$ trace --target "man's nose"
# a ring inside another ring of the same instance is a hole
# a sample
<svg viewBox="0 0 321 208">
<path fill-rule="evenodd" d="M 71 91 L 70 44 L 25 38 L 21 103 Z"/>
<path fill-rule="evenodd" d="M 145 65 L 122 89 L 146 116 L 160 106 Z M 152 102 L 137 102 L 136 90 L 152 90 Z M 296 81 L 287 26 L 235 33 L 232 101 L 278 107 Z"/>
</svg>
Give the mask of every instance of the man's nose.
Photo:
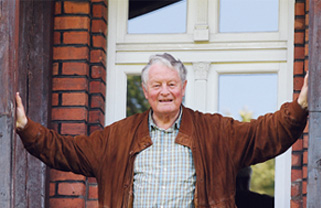
<svg viewBox="0 0 321 208">
<path fill-rule="evenodd" d="M 162 95 L 166 95 L 169 94 L 169 89 L 167 85 L 162 85 L 161 89 L 161 93 Z"/>
</svg>

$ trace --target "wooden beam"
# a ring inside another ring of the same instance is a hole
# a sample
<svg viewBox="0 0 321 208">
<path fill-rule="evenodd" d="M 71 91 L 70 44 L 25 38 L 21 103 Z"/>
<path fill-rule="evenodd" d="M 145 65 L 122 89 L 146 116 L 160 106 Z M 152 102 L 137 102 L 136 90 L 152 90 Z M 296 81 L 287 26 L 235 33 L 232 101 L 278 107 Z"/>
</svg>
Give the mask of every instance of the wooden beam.
<svg viewBox="0 0 321 208">
<path fill-rule="evenodd" d="M 310 0 L 309 21 L 309 113 L 309 136 L 308 159 L 308 175 L 307 198 L 307 207 L 312 208 L 317 208 L 321 207 L 321 138 L 321 54 L 321 1 L 317 0 Z"/>
<path fill-rule="evenodd" d="M 12 147 L 15 140 L 14 125 L 14 99 L 13 94 L 15 90 L 16 82 L 16 77 L 18 69 L 18 48 L 19 26 L 19 0 L 0 0 L 0 40 L 0 81 L 1 85 L 0 90 L 0 160 L 0 207 L 5 208 L 9 208 L 14 207 L 12 194 L 13 192 L 12 186 L 14 181 L 12 179 L 12 167 L 13 163 L 12 154 Z"/>
<path fill-rule="evenodd" d="M 51 82 L 50 82 L 52 63 L 53 12 L 54 4 L 54 0 L 0 0 L 0 100 L 0 205 L 1 208 L 11 208 L 18 207 L 22 208 L 33 207 L 41 208 L 48 207 L 46 198 L 47 194 L 47 179 L 46 166 L 26 152 L 20 140 L 15 133 L 15 101 L 14 96 L 16 91 L 20 91 L 29 117 L 47 127 L 50 111 L 49 112 Z"/>
<path fill-rule="evenodd" d="M 20 30 L 19 53 L 18 90 L 21 94 L 26 111 L 29 117 L 45 126 L 48 126 L 50 116 L 51 96 L 50 92 L 51 88 L 52 48 L 54 5 L 54 0 L 20 0 Z M 19 207 L 34 207 L 41 208 L 48 207 L 48 185 L 49 175 L 46 166 L 37 159 L 25 151 L 20 139 L 15 144 L 13 154 L 15 165 L 11 173 L 15 176 L 14 191 L 13 195 L 15 206 Z M 25 204 L 22 206 L 18 206 L 18 204 Z"/>
</svg>

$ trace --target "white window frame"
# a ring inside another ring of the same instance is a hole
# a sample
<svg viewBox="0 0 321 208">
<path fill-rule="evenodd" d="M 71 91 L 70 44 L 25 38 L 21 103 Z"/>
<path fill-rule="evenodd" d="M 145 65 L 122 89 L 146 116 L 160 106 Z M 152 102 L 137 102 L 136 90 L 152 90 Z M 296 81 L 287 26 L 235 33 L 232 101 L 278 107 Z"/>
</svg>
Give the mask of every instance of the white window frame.
<svg viewBox="0 0 321 208">
<path fill-rule="evenodd" d="M 293 70 L 294 0 L 280 0 L 279 31 L 263 33 L 218 33 L 218 22 L 219 0 L 187 0 L 187 22 L 186 33 L 178 34 L 127 34 L 128 2 L 124 0 L 109 0 L 108 22 L 107 65 L 106 119 L 106 125 L 126 117 L 126 106 L 127 74 L 139 74 L 151 54 L 169 52 L 183 61 L 188 71 L 185 102 L 186 106 L 206 112 L 217 112 L 218 104 L 218 78 L 220 74 L 243 73 L 278 73 L 278 107 L 286 101 L 292 100 L 293 90 Z M 291 149 L 276 159 L 275 186 L 275 208 L 289 208 L 291 196 Z M 202 64 L 209 68 L 200 73 L 199 69 Z M 202 99 L 207 103 L 194 102 L 197 95 L 197 100 Z M 218 12 L 208 12 L 209 7 Z"/>
</svg>

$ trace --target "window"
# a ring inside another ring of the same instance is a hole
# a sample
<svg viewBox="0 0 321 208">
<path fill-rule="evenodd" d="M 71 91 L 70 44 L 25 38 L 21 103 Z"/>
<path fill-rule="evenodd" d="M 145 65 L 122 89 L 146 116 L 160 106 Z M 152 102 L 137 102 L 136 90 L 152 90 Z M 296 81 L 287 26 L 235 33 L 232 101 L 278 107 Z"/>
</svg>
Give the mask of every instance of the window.
<svg viewBox="0 0 321 208">
<path fill-rule="evenodd" d="M 128 33 L 131 34 L 145 34 L 168 33 L 186 33 L 186 8 L 187 4 L 186 0 L 172 1 L 159 1 L 153 0 L 151 1 L 143 2 L 143 5 L 137 6 L 138 2 L 134 1 L 132 4 L 130 0 L 129 4 Z"/>
<path fill-rule="evenodd" d="M 261 115 L 277 110 L 277 90 L 278 83 L 277 74 L 252 74 L 223 74 L 219 76 L 219 106 L 218 111 L 226 116 L 230 116 L 238 120 L 242 121 L 241 115 L 240 111 L 248 112 L 248 113 L 252 112 L 251 118 L 254 119 Z"/>
<path fill-rule="evenodd" d="M 230 32 L 232 33 L 237 32 L 274 32 L 278 31 L 279 9 L 279 0 L 246 0 L 242 1 L 236 0 L 220 0 L 220 9 L 219 32 L 223 33 Z"/>
<path fill-rule="evenodd" d="M 277 90 L 278 83 L 277 74 L 273 73 L 266 74 L 268 73 L 256 74 L 253 73 L 249 74 L 223 74 L 219 76 L 219 112 L 223 115 L 232 117 L 237 120 L 246 122 L 259 116 L 277 110 Z M 252 170 L 250 186 L 250 190 L 257 193 L 271 195 L 269 196 L 274 196 L 274 177 L 275 173 L 274 168 L 274 160 L 270 160 L 263 163 L 252 166 Z"/>
</svg>

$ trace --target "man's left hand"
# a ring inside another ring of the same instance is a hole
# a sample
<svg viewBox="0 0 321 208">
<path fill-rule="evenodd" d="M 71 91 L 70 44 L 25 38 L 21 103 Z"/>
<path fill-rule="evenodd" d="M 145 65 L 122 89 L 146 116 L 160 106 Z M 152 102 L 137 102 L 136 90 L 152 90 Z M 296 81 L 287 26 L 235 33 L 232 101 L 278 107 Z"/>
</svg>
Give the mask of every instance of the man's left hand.
<svg viewBox="0 0 321 208">
<path fill-rule="evenodd" d="M 303 85 L 301 89 L 301 91 L 299 95 L 298 100 L 297 100 L 299 104 L 303 109 L 307 109 L 308 105 L 308 73 L 309 75 L 308 71 L 307 74 L 305 76 Z"/>
</svg>

